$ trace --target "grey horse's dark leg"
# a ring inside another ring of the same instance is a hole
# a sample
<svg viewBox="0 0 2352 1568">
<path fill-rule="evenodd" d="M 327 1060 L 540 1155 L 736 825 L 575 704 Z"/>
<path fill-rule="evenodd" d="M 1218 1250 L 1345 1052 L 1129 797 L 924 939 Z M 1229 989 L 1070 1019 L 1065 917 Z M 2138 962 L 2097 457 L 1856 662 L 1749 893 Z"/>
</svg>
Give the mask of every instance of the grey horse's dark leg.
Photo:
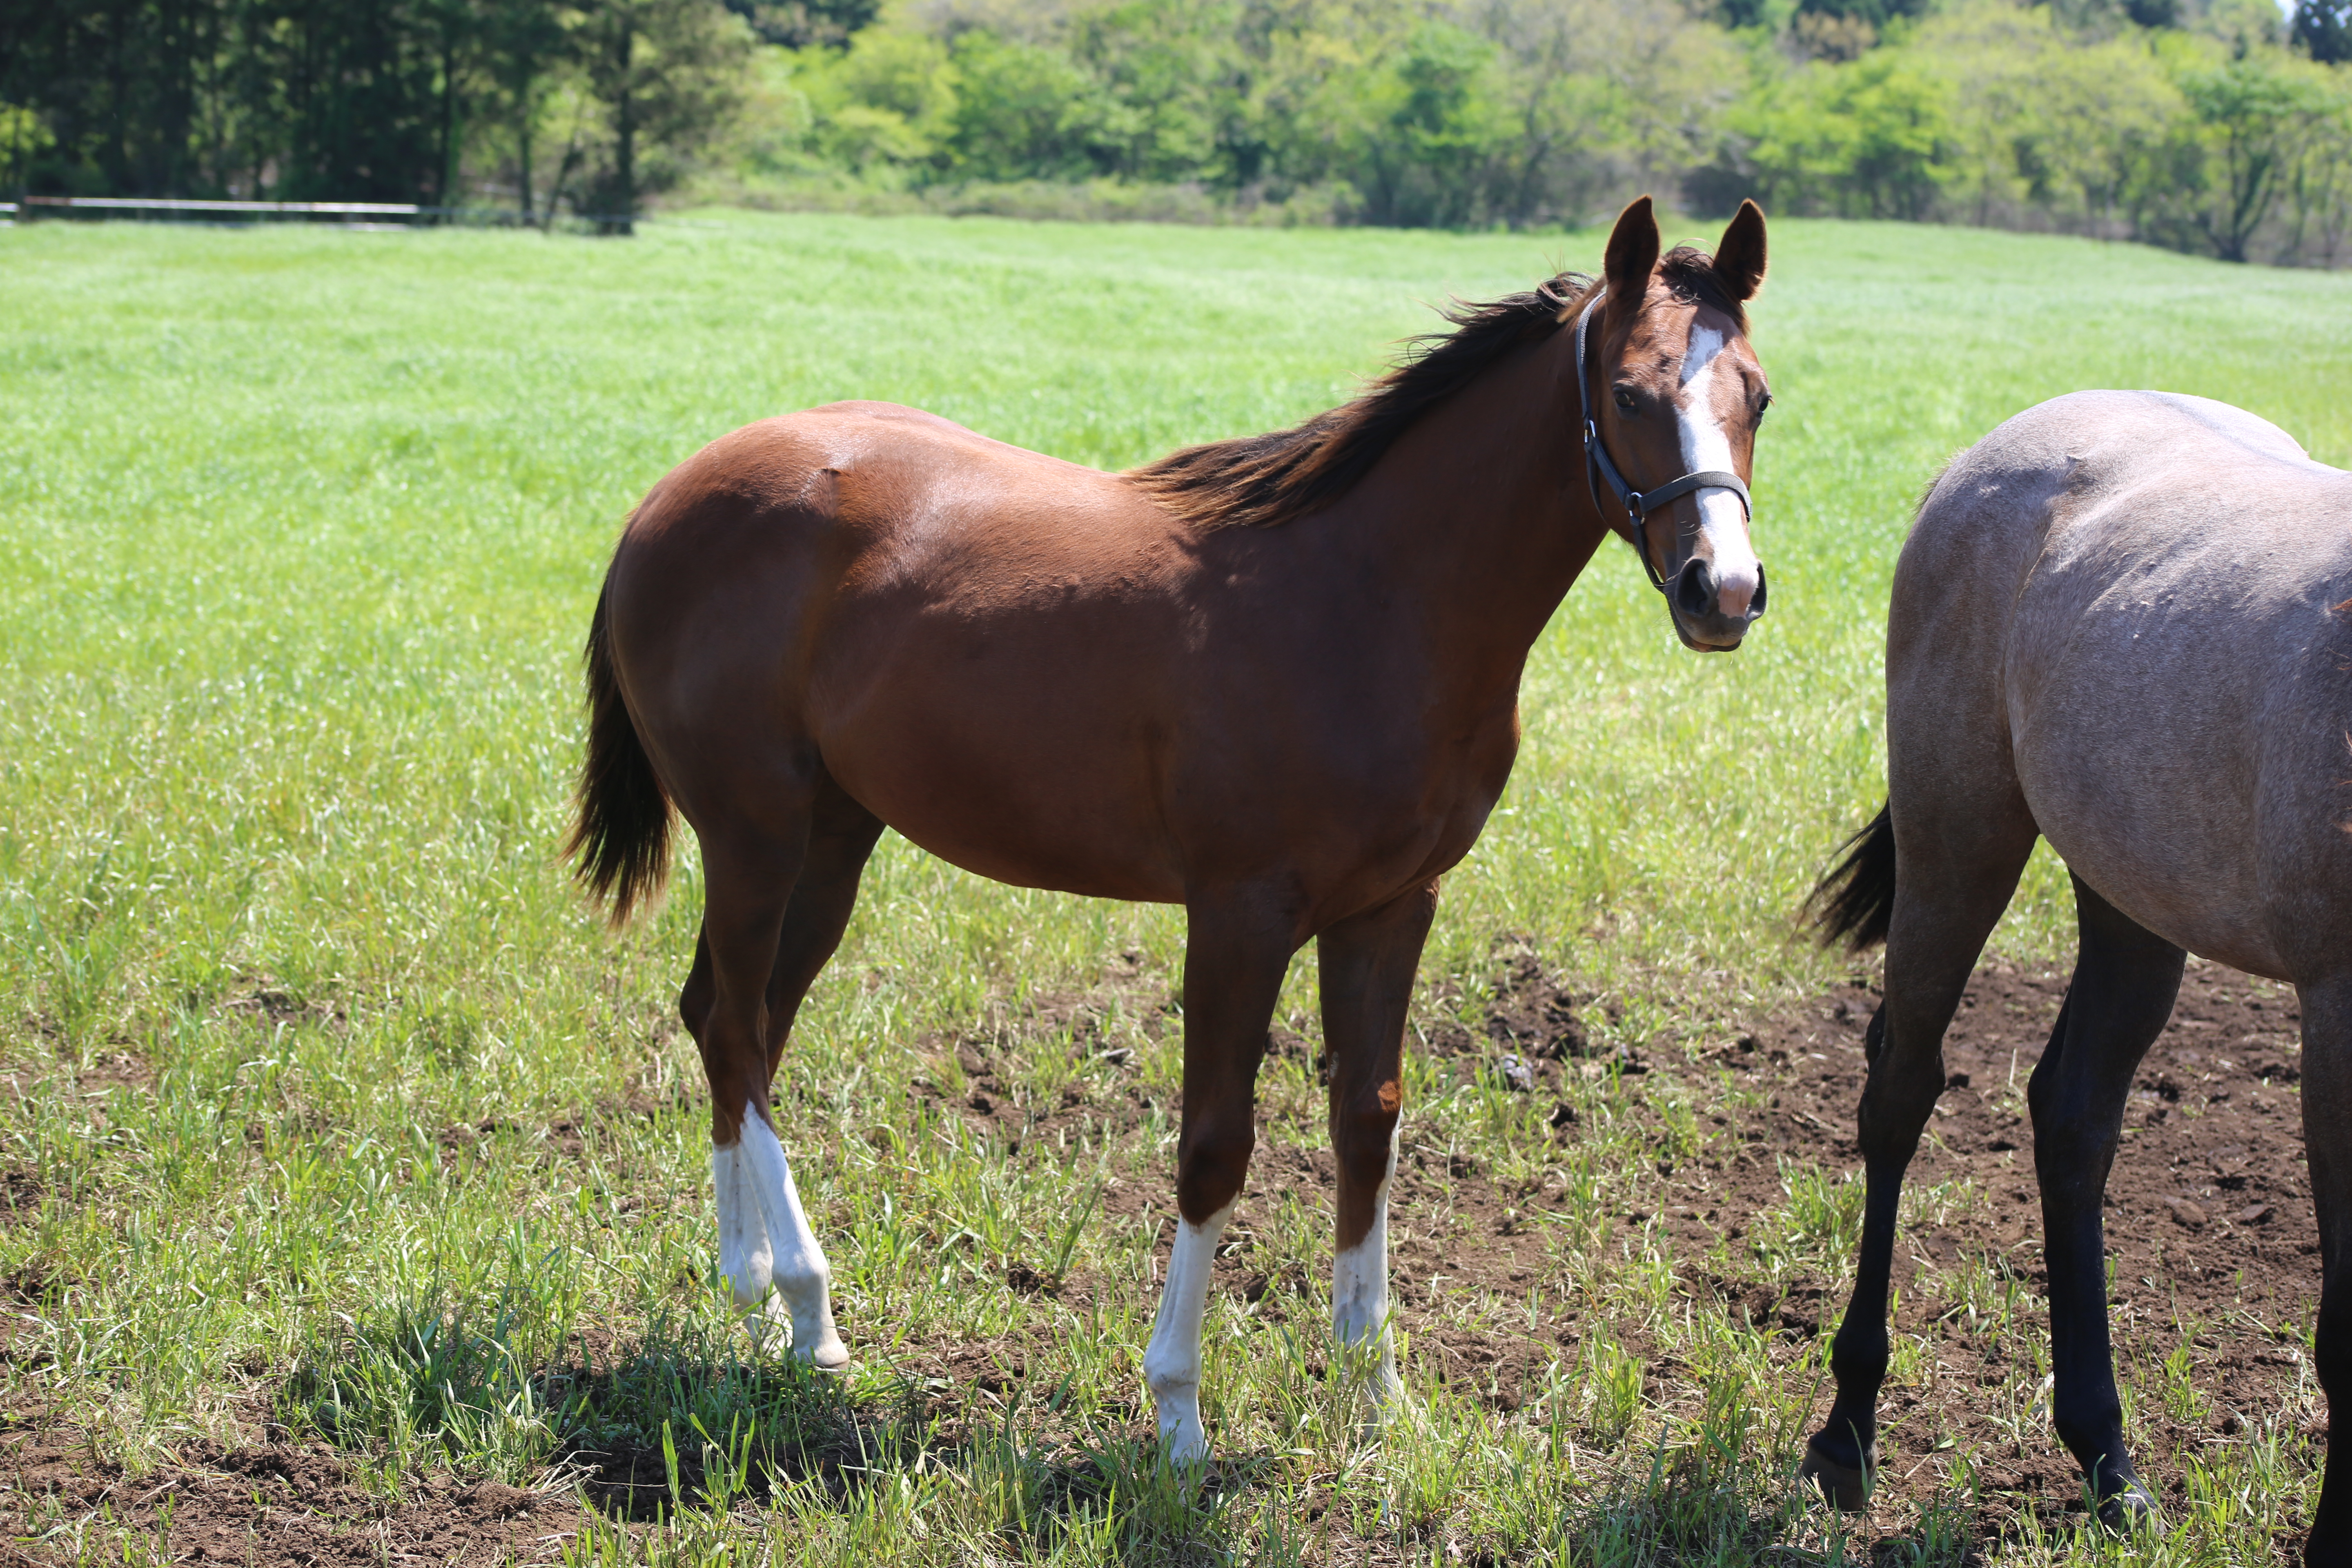
<svg viewBox="0 0 2352 1568">
<path fill-rule="evenodd" d="M 2125 1443 L 2109 1336 L 2102 1205 L 2134 1074 L 2172 1012 L 2184 964 L 2184 951 L 2137 925 L 2075 878 L 2081 952 L 2059 1020 L 2028 1089 L 2043 1214 L 2053 1361 L 2053 1426 L 2095 1489 L 2102 1519 L 2112 1524 L 2154 1513 L 2154 1502 L 2138 1481 Z"/>
<path fill-rule="evenodd" d="M 1888 931 L 1885 999 L 1868 1035 L 1869 1070 L 1857 1117 L 1857 1135 L 1867 1177 L 1864 1226 L 1853 1295 L 1831 1351 L 1836 1397 L 1822 1428 L 1811 1438 L 1801 1473 L 1840 1509 L 1864 1506 L 1876 1466 L 1875 1402 L 1889 1361 L 1888 1290 L 1903 1177 L 1946 1079 L 1940 1043 L 1985 941 L 2005 908 L 2035 840 L 2035 830 L 2021 799 L 1998 800 L 1987 808 L 1955 789 L 1955 800 L 1895 799 L 1896 887 Z"/>
<path fill-rule="evenodd" d="M 2320 1236 L 2323 1287 L 2315 1339 L 2315 1367 L 2329 1403 L 2329 1450 L 2320 1501 L 2311 1524 L 2305 1552 L 2305 1568 L 2352 1568 L 2352 1477 L 2345 1468 L 2352 1460 L 2352 1149 L 2346 1141 L 2352 1129 L 2352 973 L 2301 987 L 2304 1044 L 2301 1090 L 2308 1163 Z"/>
</svg>

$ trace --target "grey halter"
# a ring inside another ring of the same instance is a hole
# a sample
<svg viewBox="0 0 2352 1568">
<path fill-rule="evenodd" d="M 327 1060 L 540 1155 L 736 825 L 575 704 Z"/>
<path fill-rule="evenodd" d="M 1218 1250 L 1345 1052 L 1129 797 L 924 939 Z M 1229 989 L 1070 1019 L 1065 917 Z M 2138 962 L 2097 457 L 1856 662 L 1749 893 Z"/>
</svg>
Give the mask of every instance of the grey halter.
<svg viewBox="0 0 2352 1568">
<path fill-rule="evenodd" d="M 1752 522 L 1752 505 L 1747 486 L 1736 473 L 1721 470 L 1702 470 L 1683 475 L 1648 490 L 1636 490 L 1629 485 L 1609 454 L 1600 435 L 1588 393 L 1587 329 L 1589 319 L 1605 297 L 1605 286 L 1595 289 L 1577 319 L 1575 329 L 1576 377 L 1588 479 L 1596 508 L 1605 519 L 1595 475 L 1605 479 L 1625 510 L 1625 522 L 1615 530 L 1633 545 L 1654 588 L 1670 595 L 1669 584 L 1653 562 L 1641 533 L 1648 514 L 1685 495 L 1706 489 L 1725 489 L 1736 494 Z"/>
</svg>

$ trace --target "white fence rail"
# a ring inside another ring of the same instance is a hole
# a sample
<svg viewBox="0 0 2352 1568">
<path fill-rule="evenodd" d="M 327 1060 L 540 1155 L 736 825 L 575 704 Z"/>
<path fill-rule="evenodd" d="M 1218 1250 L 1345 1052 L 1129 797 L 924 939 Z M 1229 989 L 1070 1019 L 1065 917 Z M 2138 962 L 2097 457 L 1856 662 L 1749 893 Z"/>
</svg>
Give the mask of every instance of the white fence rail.
<svg viewBox="0 0 2352 1568">
<path fill-rule="evenodd" d="M 262 202 L 221 200 L 118 197 L 26 196 L 24 206 L 65 209 L 108 209 L 269 214 L 312 214 L 413 216 L 457 210 L 425 207 L 413 204 L 304 202 Z"/>
</svg>

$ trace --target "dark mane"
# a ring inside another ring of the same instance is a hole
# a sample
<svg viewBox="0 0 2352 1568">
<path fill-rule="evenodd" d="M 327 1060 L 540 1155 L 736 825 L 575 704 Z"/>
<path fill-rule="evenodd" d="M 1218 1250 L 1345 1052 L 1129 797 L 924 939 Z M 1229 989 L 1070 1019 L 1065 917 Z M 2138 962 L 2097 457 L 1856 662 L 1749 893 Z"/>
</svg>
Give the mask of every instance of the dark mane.
<svg viewBox="0 0 2352 1568">
<path fill-rule="evenodd" d="M 1403 355 L 1355 399 L 1291 428 L 1184 448 L 1127 472 L 1129 478 L 1184 520 L 1204 527 L 1273 527 L 1328 504 L 1349 490 L 1416 420 L 1486 372 L 1507 353 L 1547 339 L 1571 321 L 1595 280 L 1580 273 L 1562 272 L 1535 289 L 1486 303 L 1458 302 L 1444 313 L 1453 330 L 1409 339 Z M 1745 331 L 1744 310 L 1723 290 L 1706 253 L 1679 246 L 1660 258 L 1657 277 L 1675 296 L 1723 310 Z"/>
</svg>

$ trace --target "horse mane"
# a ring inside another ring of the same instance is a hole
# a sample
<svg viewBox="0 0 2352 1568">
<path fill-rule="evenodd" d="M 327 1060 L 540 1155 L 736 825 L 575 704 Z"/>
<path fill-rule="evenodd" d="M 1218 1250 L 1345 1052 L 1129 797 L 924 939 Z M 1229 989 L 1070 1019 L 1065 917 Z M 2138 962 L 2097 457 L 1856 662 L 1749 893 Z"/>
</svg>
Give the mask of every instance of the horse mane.
<svg viewBox="0 0 2352 1568">
<path fill-rule="evenodd" d="M 1398 360 L 1353 400 L 1293 427 L 1183 448 L 1126 472 L 1127 477 L 1183 520 L 1203 527 L 1276 527 L 1332 502 L 1350 489 L 1416 421 L 1519 348 L 1547 340 L 1572 321 L 1597 282 L 1586 274 L 1564 270 L 1536 288 L 1485 303 L 1456 301 L 1441 311 L 1453 330 L 1409 338 Z M 1660 257 L 1657 276 L 1674 296 L 1720 309 L 1745 331 L 1745 311 L 1721 285 L 1707 254 L 1685 245 Z"/>
</svg>

